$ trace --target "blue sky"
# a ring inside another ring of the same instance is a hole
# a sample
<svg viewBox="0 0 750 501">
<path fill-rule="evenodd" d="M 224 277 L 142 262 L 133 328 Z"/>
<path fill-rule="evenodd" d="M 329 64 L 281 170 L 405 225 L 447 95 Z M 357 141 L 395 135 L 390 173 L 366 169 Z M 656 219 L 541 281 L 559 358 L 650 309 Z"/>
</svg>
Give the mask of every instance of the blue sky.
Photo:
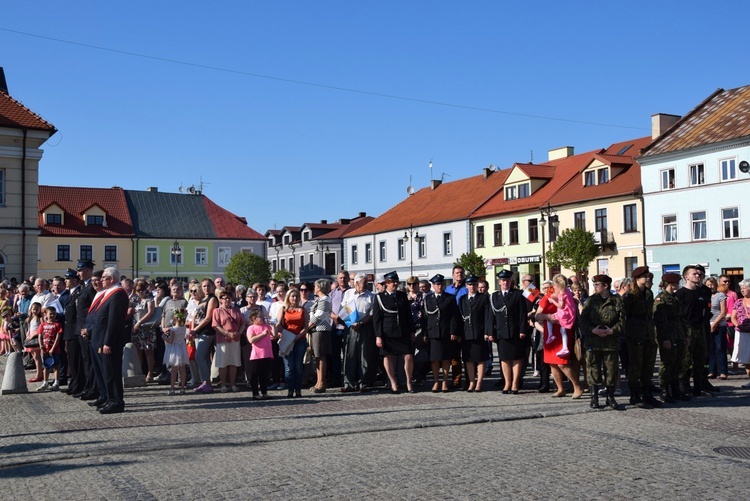
<svg viewBox="0 0 750 501">
<path fill-rule="evenodd" d="M 263 234 L 269 228 L 350 217 L 361 211 L 377 216 L 403 199 L 410 179 L 417 190 L 429 184 L 431 159 L 434 177 L 451 181 L 478 174 L 490 163 L 504 169 L 516 162 L 545 161 L 549 149 L 570 145 L 580 152 L 650 134 L 650 116 L 656 112 L 684 114 L 719 87 L 727 89 L 750 84 L 750 53 L 747 49 L 748 2 L 649 1 L 645 2 L 453 2 L 441 1 L 319 2 L 199 1 L 7 2 L 0 18 L 0 58 L 11 94 L 60 129 L 46 145 L 40 172 L 41 184 L 139 189 L 155 186 L 169 192 L 204 181 L 204 193 L 224 207 L 248 219 L 249 225 Z"/>
</svg>

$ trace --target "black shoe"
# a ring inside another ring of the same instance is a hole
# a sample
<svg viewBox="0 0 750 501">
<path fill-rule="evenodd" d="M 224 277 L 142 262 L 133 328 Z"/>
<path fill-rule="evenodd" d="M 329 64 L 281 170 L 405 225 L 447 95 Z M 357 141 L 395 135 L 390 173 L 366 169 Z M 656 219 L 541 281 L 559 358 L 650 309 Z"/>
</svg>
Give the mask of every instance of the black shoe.
<svg viewBox="0 0 750 501">
<path fill-rule="evenodd" d="M 119 405 L 111 403 L 98 410 L 102 414 L 111 414 L 120 413 L 124 412 L 124 405 Z"/>
<path fill-rule="evenodd" d="M 107 399 L 100 397 L 95 400 L 87 402 L 87 405 L 94 407 L 100 407 L 104 405 L 107 401 Z"/>
<path fill-rule="evenodd" d="M 642 393 L 643 401 L 648 405 L 650 405 L 654 407 L 660 407 L 662 406 L 662 402 L 654 398 L 652 394 L 650 389 L 645 389 Z"/>
<path fill-rule="evenodd" d="M 294 392 L 294 391 L 290 389 L 291 390 L 288 390 L 287 394 L 287 398 L 293 398 Z"/>
<path fill-rule="evenodd" d="M 606 389 L 606 406 L 614 410 L 618 410 L 619 411 L 624 409 L 616 402 L 614 395 L 614 391 L 615 391 L 613 386 L 607 386 Z"/>
<path fill-rule="evenodd" d="M 548 387 L 542 387 L 537 390 L 539 394 L 540 393 L 548 393 L 550 392 L 550 388 Z"/>
<path fill-rule="evenodd" d="M 708 381 L 706 380 L 701 384 L 701 388 L 705 391 L 714 392 L 720 392 L 719 388 L 713 385 Z"/>
<path fill-rule="evenodd" d="M 85 393 L 79 398 L 84 401 L 95 400 L 99 398 L 99 397 L 98 393 Z"/>
<path fill-rule="evenodd" d="M 592 386 L 590 394 L 591 395 L 590 400 L 590 407 L 593 409 L 599 409 L 599 403 L 598 386 Z"/>
<path fill-rule="evenodd" d="M 295 398 L 299 398 L 303 396 L 302 395 L 301 390 L 295 390 L 294 396 Z"/>
</svg>

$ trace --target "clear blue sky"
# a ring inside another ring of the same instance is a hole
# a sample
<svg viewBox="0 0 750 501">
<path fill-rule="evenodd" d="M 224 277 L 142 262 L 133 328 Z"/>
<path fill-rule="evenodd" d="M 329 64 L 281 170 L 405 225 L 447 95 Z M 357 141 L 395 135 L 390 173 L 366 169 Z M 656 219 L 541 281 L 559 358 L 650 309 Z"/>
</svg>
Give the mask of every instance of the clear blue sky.
<svg viewBox="0 0 750 501">
<path fill-rule="evenodd" d="M 478 174 L 491 163 L 505 169 L 517 161 L 545 161 L 549 149 L 570 144 L 579 152 L 650 134 L 650 115 L 658 112 L 684 114 L 719 87 L 727 89 L 750 84 L 749 2 L 676 1 L 586 2 L 308 1 L 181 1 L 4 2 L 0 19 L 0 65 L 4 67 L 11 94 L 60 129 L 46 146 L 39 179 L 42 184 L 139 189 L 155 186 L 168 193 L 203 180 L 205 194 L 224 207 L 247 218 L 251 227 L 263 233 L 269 228 L 354 216 L 360 210 L 377 216 L 404 198 L 411 174 L 416 190 L 429 184 L 428 162 L 432 159 L 434 177 L 451 181 Z"/>
</svg>

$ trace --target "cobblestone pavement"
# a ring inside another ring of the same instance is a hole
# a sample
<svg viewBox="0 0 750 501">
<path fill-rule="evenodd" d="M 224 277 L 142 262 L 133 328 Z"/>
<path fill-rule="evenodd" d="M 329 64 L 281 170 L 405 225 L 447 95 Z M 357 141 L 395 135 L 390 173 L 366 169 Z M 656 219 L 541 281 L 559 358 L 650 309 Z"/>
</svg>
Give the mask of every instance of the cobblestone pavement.
<svg viewBox="0 0 750 501">
<path fill-rule="evenodd" d="M 51 495 L 79 499 L 206 499 L 295 498 L 474 499 L 479 496 L 542 499 L 558 497 L 746 499 L 750 460 L 714 452 L 723 447 L 744 447 L 750 457 L 750 391 L 739 388 L 746 380 L 732 375 L 717 395 L 662 409 L 642 410 L 628 406 L 625 412 L 589 410 L 587 399 L 553 398 L 529 389 L 515 396 L 488 390 L 482 393 L 352 394 L 329 393 L 290 400 L 280 397 L 258 403 L 249 399 L 250 393 L 168 396 L 163 385 L 126 390 L 126 413 L 102 417 L 83 402 L 59 393 L 0 395 L 0 499 L 36 499 Z"/>
</svg>

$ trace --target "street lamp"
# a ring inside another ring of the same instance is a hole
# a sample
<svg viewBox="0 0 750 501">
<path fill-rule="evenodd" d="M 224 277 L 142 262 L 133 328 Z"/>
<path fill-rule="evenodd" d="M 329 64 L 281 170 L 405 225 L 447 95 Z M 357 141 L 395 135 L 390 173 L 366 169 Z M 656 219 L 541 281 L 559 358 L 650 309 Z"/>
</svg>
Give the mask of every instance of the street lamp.
<svg viewBox="0 0 750 501">
<path fill-rule="evenodd" d="M 272 246 L 274 249 L 276 253 L 276 260 L 277 272 L 281 270 L 281 265 L 279 259 L 279 253 L 283 246 L 283 243 L 279 243 Z"/>
<path fill-rule="evenodd" d="M 418 229 L 414 229 L 411 223 L 409 229 L 404 231 L 404 236 L 402 240 L 410 242 L 410 276 L 413 276 L 413 242 L 416 240 L 419 244 L 424 237 L 418 233 Z"/>
<path fill-rule="evenodd" d="M 175 265 L 175 273 L 176 277 L 174 278 L 179 278 L 178 271 L 178 264 L 180 260 L 181 254 L 182 256 L 182 251 L 177 240 L 175 240 L 171 249 L 171 253 L 173 257 Z"/>
<path fill-rule="evenodd" d="M 546 281 L 547 279 L 546 254 L 545 231 L 547 221 L 549 220 L 555 230 L 559 227 L 559 221 L 556 215 L 556 211 L 552 208 L 548 202 L 546 207 L 544 206 L 540 207 L 541 218 L 539 222 L 539 225 L 541 229 L 542 239 L 542 281 Z"/>
<path fill-rule="evenodd" d="M 323 275 L 325 275 L 325 269 L 323 261 L 323 258 L 325 254 L 329 253 L 329 246 L 322 243 L 317 243 L 316 242 L 315 247 L 316 252 L 320 253 L 321 257 L 320 262 L 320 269 L 322 269 L 324 273 Z"/>
<path fill-rule="evenodd" d="M 296 248 L 300 247 L 301 243 L 297 243 L 291 242 L 288 245 L 292 252 L 292 262 L 290 271 L 292 274 L 292 284 L 293 282 L 294 284 L 296 275 L 295 271 L 296 267 L 295 250 Z"/>
</svg>

